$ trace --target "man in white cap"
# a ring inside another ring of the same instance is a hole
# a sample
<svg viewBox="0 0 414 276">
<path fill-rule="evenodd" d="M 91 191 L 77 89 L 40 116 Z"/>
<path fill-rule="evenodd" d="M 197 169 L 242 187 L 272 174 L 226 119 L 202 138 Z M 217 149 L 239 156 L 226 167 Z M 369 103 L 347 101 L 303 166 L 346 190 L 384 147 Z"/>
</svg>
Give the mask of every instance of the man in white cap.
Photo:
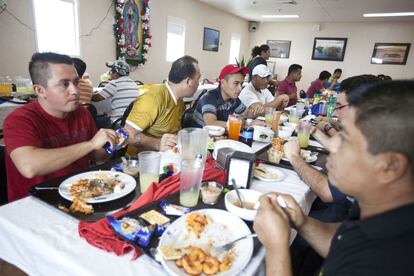
<svg viewBox="0 0 414 276">
<path fill-rule="evenodd" d="M 260 64 L 253 68 L 251 81 L 241 92 L 239 98 L 244 105 L 250 109 L 255 111 L 254 114 L 263 114 L 266 107 L 272 107 L 276 109 L 284 109 L 287 105 L 290 98 L 286 95 L 280 95 L 275 98 L 267 88 L 270 79 L 272 75 L 270 71 L 267 66 L 263 64 Z"/>
<path fill-rule="evenodd" d="M 111 128 L 113 122 L 122 117 L 126 109 L 132 101 L 134 101 L 140 93 L 135 82 L 129 77 L 129 65 L 123 60 L 117 60 L 113 62 L 107 62 L 106 66 L 112 69 L 109 72 L 111 81 L 98 93 L 94 94 L 91 101 L 99 101 L 111 98 L 111 105 L 112 113 L 110 117 L 97 117 L 97 124 L 99 128 Z"/>
</svg>

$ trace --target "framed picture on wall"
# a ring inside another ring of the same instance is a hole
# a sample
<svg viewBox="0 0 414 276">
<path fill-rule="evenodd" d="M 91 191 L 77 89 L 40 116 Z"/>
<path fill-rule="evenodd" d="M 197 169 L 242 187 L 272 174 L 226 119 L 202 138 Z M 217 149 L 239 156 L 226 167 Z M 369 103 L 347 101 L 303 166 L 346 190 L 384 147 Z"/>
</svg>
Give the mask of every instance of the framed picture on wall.
<svg viewBox="0 0 414 276">
<path fill-rule="evenodd" d="M 345 53 L 347 41 L 347 38 L 327 38 L 315 37 L 314 42 L 312 53 L 312 60 L 318 60 L 339 61 L 343 61 Z"/>
<path fill-rule="evenodd" d="M 220 32 L 217 30 L 205 27 L 204 27 L 203 46 L 203 50 L 209 51 L 213 51 L 218 52 L 219 48 L 219 44 Z"/>
<path fill-rule="evenodd" d="M 290 52 L 291 41 L 283 40 L 267 40 L 267 43 L 266 43 L 270 48 L 270 57 L 275 58 L 289 58 Z"/>
<path fill-rule="evenodd" d="M 405 65 L 408 57 L 409 52 L 411 45 L 410 43 L 375 43 L 373 52 L 371 60 L 371 64 L 386 64 L 401 65 Z"/>
</svg>

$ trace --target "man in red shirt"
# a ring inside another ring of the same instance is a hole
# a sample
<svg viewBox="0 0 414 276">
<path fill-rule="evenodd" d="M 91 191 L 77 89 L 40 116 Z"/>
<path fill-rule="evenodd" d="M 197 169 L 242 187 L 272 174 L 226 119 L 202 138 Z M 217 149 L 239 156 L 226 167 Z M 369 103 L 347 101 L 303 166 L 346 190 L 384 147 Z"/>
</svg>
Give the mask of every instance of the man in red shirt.
<svg viewBox="0 0 414 276">
<path fill-rule="evenodd" d="M 97 130 L 94 122 L 89 112 L 79 105 L 79 79 L 72 60 L 69 56 L 52 53 L 35 53 L 29 64 L 29 69 L 33 84 L 33 89 L 37 96 L 37 100 L 18 108 L 7 117 L 4 124 L 4 139 L 6 147 L 6 163 L 8 194 L 9 201 L 14 200 L 27 196 L 30 187 L 46 180 L 73 173 L 88 168 L 91 157 L 99 163 L 109 157 L 103 150 L 103 146 L 108 142 L 113 145 L 117 136 L 113 130 L 105 129 Z"/>
<path fill-rule="evenodd" d="M 297 100 L 297 88 L 295 83 L 299 81 L 301 81 L 300 80 L 302 76 L 302 66 L 298 64 L 291 64 L 288 70 L 288 74 L 286 78 L 278 84 L 277 91 L 277 95 L 283 94 L 287 94 L 289 97 L 289 101 L 288 106 L 290 106 L 296 104 Z"/>
<path fill-rule="evenodd" d="M 321 93 L 327 88 L 325 84 L 329 79 L 331 76 L 331 75 L 327 70 L 326 72 L 325 70 L 321 72 L 318 79 L 314 80 L 311 84 L 306 93 L 307 98 L 312 99 L 315 93 Z"/>
</svg>

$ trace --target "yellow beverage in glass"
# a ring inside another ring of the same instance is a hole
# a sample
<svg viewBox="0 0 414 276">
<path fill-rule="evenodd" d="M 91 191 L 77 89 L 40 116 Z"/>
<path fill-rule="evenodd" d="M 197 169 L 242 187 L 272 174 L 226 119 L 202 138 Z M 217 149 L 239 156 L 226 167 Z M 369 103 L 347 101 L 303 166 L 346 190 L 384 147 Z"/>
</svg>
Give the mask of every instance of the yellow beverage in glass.
<svg viewBox="0 0 414 276">
<path fill-rule="evenodd" d="M 299 144 L 301 148 L 305 148 L 309 146 L 309 140 L 310 134 L 308 133 L 298 133 L 298 136 Z"/>
<path fill-rule="evenodd" d="M 144 174 L 140 174 L 140 187 L 141 193 L 144 193 L 152 183 L 153 182 L 158 182 L 159 178 L 160 177 L 156 174 L 146 173 L 142 173 Z"/>
<path fill-rule="evenodd" d="M 293 115 L 289 115 L 288 117 L 289 119 L 289 123 L 298 123 L 299 121 L 299 117 Z"/>
<path fill-rule="evenodd" d="M 181 205 L 188 207 L 193 207 L 197 205 L 199 197 L 199 190 L 188 190 L 184 192 L 180 192 L 180 195 L 179 200 Z"/>
<path fill-rule="evenodd" d="M 266 114 L 265 116 L 265 120 L 266 124 L 271 125 L 272 125 L 273 119 L 273 114 Z"/>
</svg>

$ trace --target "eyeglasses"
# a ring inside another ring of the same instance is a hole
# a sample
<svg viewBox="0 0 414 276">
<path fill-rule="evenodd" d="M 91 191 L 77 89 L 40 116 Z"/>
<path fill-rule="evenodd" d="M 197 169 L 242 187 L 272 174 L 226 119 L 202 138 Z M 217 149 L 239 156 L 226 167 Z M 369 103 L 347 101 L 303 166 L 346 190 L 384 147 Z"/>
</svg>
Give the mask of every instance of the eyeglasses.
<svg viewBox="0 0 414 276">
<path fill-rule="evenodd" d="M 349 104 L 345 104 L 345 105 L 338 106 L 334 108 L 334 111 L 338 111 L 344 108 L 345 107 L 349 106 Z"/>
</svg>

